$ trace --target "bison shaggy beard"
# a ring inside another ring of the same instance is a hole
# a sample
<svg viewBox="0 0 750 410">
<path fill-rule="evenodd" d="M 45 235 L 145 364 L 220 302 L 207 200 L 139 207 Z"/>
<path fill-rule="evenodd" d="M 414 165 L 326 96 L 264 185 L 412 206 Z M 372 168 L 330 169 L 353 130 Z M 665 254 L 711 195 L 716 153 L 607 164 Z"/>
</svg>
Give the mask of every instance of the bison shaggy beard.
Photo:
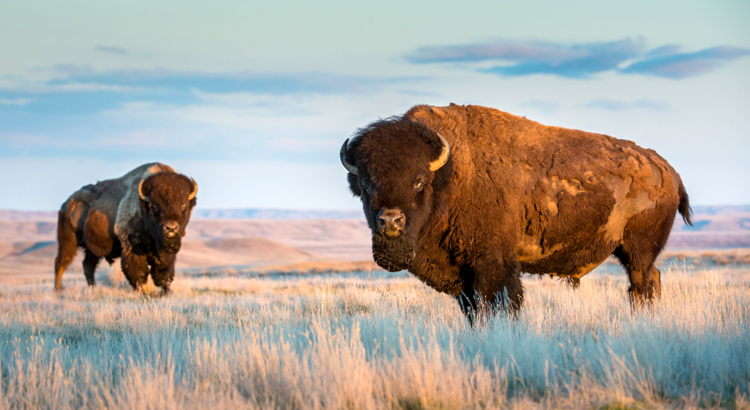
<svg viewBox="0 0 750 410">
<path fill-rule="evenodd" d="M 164 244 L 163 242 L 164 250 L 168 253 L 173 254 L 177 254 L 181 247 L 181 239 L 178 234 L 173 238 L 164 238 Z"/>
<path fill-rule="evenodd" d="M 395 272 L 407 269 L 415 256 L 414 247 L 411 240 L 404 233 L 395 238 L 389 238 L 381 233 L 375 233 L 372 238 L 372 248 L 374 261 L 381 267 L 391 272 Z"/>
</svg>

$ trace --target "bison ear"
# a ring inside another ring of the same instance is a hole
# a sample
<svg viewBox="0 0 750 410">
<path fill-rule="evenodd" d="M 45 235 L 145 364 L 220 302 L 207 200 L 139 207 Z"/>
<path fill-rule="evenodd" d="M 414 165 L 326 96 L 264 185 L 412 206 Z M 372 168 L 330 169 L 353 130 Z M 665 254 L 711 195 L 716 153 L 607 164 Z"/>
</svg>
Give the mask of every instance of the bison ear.
<svg viewBox="0 0 750 410">
<path fill-rule="evenodd" d="M 347 178 L 349 185 L 350 190 L 355 197 L 361 197 L 361 193 L 359 184 L 356 175 L 349 173 L 348 172 L 347 177 Z"/>
<path fill-rule="evenodd" d="M 143 183 L 145 179 L 144 179 L 140 181 L 138 190 L 140 199 L 147 203 L 151 202 L 150 201 L 149 197 L 144 195 L 143 190 Z"/>
</svg>

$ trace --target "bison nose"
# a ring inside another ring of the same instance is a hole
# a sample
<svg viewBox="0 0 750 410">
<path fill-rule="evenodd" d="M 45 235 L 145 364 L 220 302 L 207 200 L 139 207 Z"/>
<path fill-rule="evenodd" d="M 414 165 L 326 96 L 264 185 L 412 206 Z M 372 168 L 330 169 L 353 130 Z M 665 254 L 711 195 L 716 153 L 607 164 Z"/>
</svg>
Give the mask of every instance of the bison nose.
<svg viewBox="0 0 750 410">
<path fill-rule="evenodd" d="M 176 235 L 179 228 L 179 223 L 175 221 L 169 221 L 163 225 L 165 236 L 170 238 L 175 236 Z"/>
<path fill-rule="evenodd" d="M 391 209 L 382 209 L 378 215 L 378 227 L 379 231 L 383 232 L 388 236 L 397 236 L 404 230 L 405 224 L 405 216 L 401 210 L 397 208 L 393 208 Z"/>
</svg>

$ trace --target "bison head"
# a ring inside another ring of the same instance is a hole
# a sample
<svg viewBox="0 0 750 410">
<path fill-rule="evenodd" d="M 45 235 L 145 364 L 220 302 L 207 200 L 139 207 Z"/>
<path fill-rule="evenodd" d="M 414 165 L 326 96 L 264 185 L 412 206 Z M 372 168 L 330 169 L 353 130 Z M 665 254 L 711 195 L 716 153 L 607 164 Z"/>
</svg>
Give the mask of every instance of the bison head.
<svg viewBox="0 0 750 410">
<path fill-rule="evenodd" d="M 449 161 L 450 147 L 446 139 L 421 124 L 392 119 L 376 122 L 358 131 L 353 139 L 345 141 L 341 148 L 340 155 L 341 162 L 349 172 L 348 179 L 351 192 L 361 199 L 366 217 L 373 234 L 373 257 L 378 265 L 390 271 L 406 270 L 414 257 L 417 241 L 432 211 L 436 194 L 444 188 L 450 177 L 450 170 L 442 167 Z"/>
<path fill-rule="evenodd" d="M 162 249 L 170 253 L 177 253 L 181 245 L 181 239 L 185 234 L 185 229 L 189 221 L 192 209 L 196 205 L 197 183 L 192 179 L 180 174 L 169 172 L 163 172 L 151 175 L 140 182 L 139 191 L 141 211 L 148 231 L 155 241 L 158 249 Z"/>
</svg>

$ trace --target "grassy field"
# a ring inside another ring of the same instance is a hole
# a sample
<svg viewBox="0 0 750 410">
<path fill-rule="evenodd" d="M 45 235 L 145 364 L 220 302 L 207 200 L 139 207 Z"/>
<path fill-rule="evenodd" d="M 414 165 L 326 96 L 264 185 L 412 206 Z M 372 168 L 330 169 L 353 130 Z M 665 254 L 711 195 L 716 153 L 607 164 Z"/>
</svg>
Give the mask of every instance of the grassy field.
<svg viewBox="0 0 750 410">
<path fill-rule="evenodd" d="M 177 277 L 172 296 L 160 299 L 135 294 L 120 282 L 103 275 L 96 290 L 86 290 L 82 277 L 70 282 L 60 298 L 52 293 L 51 284 L 10 284 L 0 287 L 0 408 L 226 408 L 350 409 L 371 408 L 672 408 L 711 407 L 750 408 L 750 270 L 734 268 L 704 269 L 674 268 L 663 271 L 665 295 L 653 308 L 633 314 L 626 299 L 627 282 L 622 274 L 595 273 L 585 278 L 576 291 L 557 279 L 525 277 L 526 303 L 517 322 L 499 315 L 482 328 L 469 328 L 454 301 L 405 275 L 361 274 L 253 279 L 238 277 Z"/>
</svg>

